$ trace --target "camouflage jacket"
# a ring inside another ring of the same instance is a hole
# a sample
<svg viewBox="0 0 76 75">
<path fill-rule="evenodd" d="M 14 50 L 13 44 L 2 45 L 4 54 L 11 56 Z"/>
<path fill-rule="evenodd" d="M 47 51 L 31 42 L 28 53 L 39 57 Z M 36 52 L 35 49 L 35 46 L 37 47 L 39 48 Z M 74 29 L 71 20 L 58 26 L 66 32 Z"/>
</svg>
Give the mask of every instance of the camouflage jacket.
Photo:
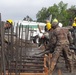
<svg viewBox="0 0 76 75">
<path fill-rule="evenodd" d="M 71 34 L 67 28 L 61 27 L 63 28 L 57 27 L 57 28 L 49 32 L 51 33 L 48 35 L 50 35 L 49 44 L 48 46 L 51 47 L 55 47 L 57 45 L 61 45 L 65 44 L 70 45 L 68 44 L 72 43 L 73 40 Z"/>
</svg>

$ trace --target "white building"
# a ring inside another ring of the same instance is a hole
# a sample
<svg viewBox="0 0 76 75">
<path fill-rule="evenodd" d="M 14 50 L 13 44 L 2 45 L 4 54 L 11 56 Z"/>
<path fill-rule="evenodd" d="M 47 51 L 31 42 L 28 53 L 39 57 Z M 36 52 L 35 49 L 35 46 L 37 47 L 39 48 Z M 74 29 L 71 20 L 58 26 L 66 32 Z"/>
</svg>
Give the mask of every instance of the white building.
<svg viewBox="0 0 76 75">
<path fill-rule="evenodd" d="M 33 37 L 40 34 L 39 28 L 38 28 L 38 24 L 39 25 L 42 32 L 45 32 L 44 29 L 46 24 L 45 23 L 41 23 L 41 22 L 33 22 L 33 21 L 22 21 L 20 20 L 20 21 L 16 21 L 14 26 L 14 32 L 16 32 L 16 27 L 18 25 L 18 26 L 23 26 L 23 36 L 21 36 L 22 34 L 21 33 L 22 33 L 22 27 L 20 31 L 20 38 L 27 39 L 27 40 L 30 40 L 31 39 L 31 35 Z M 18 36 L 19 36 L 19 31 L 18 31 Z M 26 30 L 26 33 L 25 33 Z M 27 29 L 25 30 L 25 29 Z M 19 29 L 18 30 L 19 30 Z"/>
</svg>

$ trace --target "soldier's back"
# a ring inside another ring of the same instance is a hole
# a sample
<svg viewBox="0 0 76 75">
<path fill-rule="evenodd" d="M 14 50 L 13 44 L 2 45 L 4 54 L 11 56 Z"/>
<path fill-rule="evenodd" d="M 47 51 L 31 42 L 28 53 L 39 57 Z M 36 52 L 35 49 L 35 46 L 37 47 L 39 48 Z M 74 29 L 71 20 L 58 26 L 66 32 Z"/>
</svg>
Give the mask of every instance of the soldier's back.
<svg viewBox="0 0 76 75">
<path fill-rule="evenodd" d="M 59 27 L 54 30 L 54 34 L 56 35 L 57 40 L 57 44 L 69 44 L 68 38 L 68 34 L 69 32 L 67 28 L 62 27 L 62 28 Z"/>
</svg>

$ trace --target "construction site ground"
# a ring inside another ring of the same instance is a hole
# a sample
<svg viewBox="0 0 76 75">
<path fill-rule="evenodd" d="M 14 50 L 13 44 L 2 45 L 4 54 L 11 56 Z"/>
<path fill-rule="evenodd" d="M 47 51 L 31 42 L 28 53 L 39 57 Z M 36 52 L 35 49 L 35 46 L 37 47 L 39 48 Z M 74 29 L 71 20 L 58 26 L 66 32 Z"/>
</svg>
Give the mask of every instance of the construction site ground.
<svg viewBox="0 0 76 75">
<path fill-rule="evenodd" d="M 23 42 L 24 43 L 19 44 L 18 49 L 13 47 L 13 49 L 17 51 L 18 52 L 19 51 L 19 53 L 16 54 L 20 54 L 23 53 L 21 54 L 25 57 L 23 58 L 24 57 L 20 57 L 24 59 L 20 59 L 22 60 L 19 62 L 23 62 L 22 63 L 18 63 L 18 59 L 17 61 L 12 60 L 14 61 L 11 61 L 10 66 L 9 64 L 10 69 L 5 71 L 7 71 L 7 74 L 5 75 L 10 75 L 8 74 L 12 75 L 17 75 L 19 74 L 16 74 L 15 70 L 17 69 L 17 73 L 20 73 L 19 75 L 46 75 L 50 75 L 49 71 L 49 67 L 50 67 L 49 65 L 47 70 L 42 70 L 44 69 L 40 68 L 35 67 L 37 68 L 33 70 L 32 68 L 30 69 L 29 67 L 33 65 L 34 65 L 34 62 L 36 66 L 39 65 L 37 66 L 41 65 L 43 68 L 45 64 L 45 62 L 43 62 L 42 58 L 43 60 L 43 56 L 40 57 L 40 54 L 38 55 L 37 54 L 44 51 L 45 49 L 45 47 L 43 45 L 39 47 L 37 46 L 38 45 L 33 43 L 29 41 L 27 43 Z M 63 56 L 62 54 L 57 62 L 57 64 L 53 72 L 53 75 L 76 75 L 76 60 L 73 60 L 74 66 L 74 68 L 73 73 L 71 73 L 66 69 L 65 65 L 65 61 L 63 57 Z M 18 65 L 21 66 L 19 70 L 18 72 L 18 70 L 17 66 L 18 68 Z M 39 58 L 40 59 L 36 60 L 37 57 L 38 58 L 37 56 L 39 56 Z M 32 65 L 28 65 L 29 62 L 30 64 L 32 61 Z M 26 58 L 29 59 L 30 59 L 30 60 L 27 61 Z M 32 56 L 32 59 L 33 59 L 35 60 L 32 60 L 31 59 Z M 17 58 L 19 58 L 18 55 Z M 27 57 L 28 55 L 29 57 L 30 58 Z M 26 61 L 27 63 L 27 64 L 25 63 Z M 28 66 L 28 68 L 25 67 Z M 22 66 L 22 71 L 21 69 Z M 20 49 L 20 51 L 18 50 Z M 35 55 L 36 57 L 35 59 Z M 15 65 L 16 63 L 16 67 Z M 38 72 L 37 70 L 38 68 Z M 9 74 L 8 72 L 9 70 Z M 50 59 L 51 61 L 51 58 Z M 42 63 L 44 64 L 41 64 Z M 46 71 L 48 72 L 45 72 Z M 11 71 L 11 74 L 10 73 Z M 21 53 L 20 52 L 21 51 Z"/>
<path fill-rule="evenodd" d="M 63 55 L 61 55 L 58 60 L 57 63 L 57 64 L 53 72 L 53 75 L 76 75 L 76 60 L 73 60 L 74 67 L 73 72 L 74 73 L 70 73 L 65 66 L 65 61 L 63 57 Z M 43 50 L 41 51 L 45 50 L 44 46 L 39 47 L 35 44 L 33 44 L 33 47 L 32 45 L 34 53 L 38 53 L 34 51 L 36 50 L 35 49 L 39 50 Z"/>
</svg>

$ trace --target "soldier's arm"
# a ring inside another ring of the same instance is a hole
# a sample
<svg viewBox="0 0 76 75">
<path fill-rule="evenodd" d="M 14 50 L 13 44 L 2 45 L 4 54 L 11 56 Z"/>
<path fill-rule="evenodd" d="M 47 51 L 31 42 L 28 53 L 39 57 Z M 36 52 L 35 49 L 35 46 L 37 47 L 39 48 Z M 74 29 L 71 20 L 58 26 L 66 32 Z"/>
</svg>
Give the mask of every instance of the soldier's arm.
<svg viewBox="0 0 76 75">
<path fill-rule="evenodd" d="M 73 42 L 73 38 L 71 32 L 68 32 L 68 38 L 71 45 Z"/>
<path fill-rule="evenodd" d="M 51 35 L 50 39 L 49 40 L 49 44 L 47 45 L 47 49 L 53 48 L 55 46 L 57 39 L 55 35 Z"/>
</svg>

